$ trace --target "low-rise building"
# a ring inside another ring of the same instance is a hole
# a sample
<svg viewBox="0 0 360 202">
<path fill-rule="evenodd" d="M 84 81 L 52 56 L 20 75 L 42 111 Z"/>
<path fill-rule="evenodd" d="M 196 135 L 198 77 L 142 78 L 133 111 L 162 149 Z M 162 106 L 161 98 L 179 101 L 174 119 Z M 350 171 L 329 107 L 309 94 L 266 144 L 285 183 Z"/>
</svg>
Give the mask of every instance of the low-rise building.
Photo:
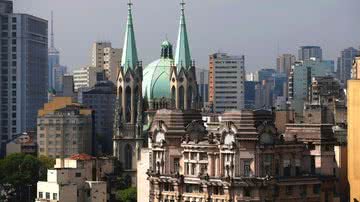
<svg viewBox="0 0 360 202">
<path fill-rule="evenodd" d="M 35 132 L 26 132 L 19 135 L 15 138 L 9 141 L 6 145 L 6 154 L 7 156 L 14 153 L 23 153 L 27 154 L 36 155 L 37 153 L 36 134 Z"/>
<path fill-rule="evenodd" d="M 37 186 L 37 201 L 66 202 L 70 201 L 79 202 L 99 202 L 114 201 L 114 193 L 111 188 L 111 182 L 114 177 L 115 168 L 114 165 L 114 160 L 110 158 L 97 158 L 84 154 L 75 154 L 68 158 L 60 158 L 56 159 L 56 163 L 53 170 L 48 170 L 48 177 L 46 182 L 40 181 Z"/>
</svg>

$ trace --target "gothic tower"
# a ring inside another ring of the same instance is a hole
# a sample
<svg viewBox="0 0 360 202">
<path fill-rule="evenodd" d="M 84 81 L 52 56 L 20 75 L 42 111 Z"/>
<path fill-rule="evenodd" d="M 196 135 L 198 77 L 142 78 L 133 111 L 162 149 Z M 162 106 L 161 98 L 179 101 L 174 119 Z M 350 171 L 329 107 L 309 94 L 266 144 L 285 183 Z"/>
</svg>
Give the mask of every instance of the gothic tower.
<svg viewBox="0 0 360 202">
<path fill-rule="evenodd" d="M 137 159 L 140 158 L 140 150 L 143 143 L 142 130 L 142 115 L 143 111 L 142 106 L 142 65 L 138 59 L 132 14 L 132 3 L 128 2 L 128 16 L 124 42 L 122 59 L 117 81 L 117 98 L 114 123 L 113 150 L 114 156 L 121 162 L 124 173 L 125 176 L 131 178 L 132 185 L 136 185 L 136 181 Z"/>
<path fill-rule="evenodd" d="M 189 44 L 186 25 L 185 18 L 185 14 L 184 9 L 185 4 L 182 0 L 181 5 L 181 13 L 179 30 L 175 55 L 175 63 L 171 70 L 170 85 L 170 89 L 172 100 L 176 100 L 174 104 L 176 109 L 185 110 L 198 109 L 202 106 L 199 106 L 199 100 L 197 83 L 196 79 L 195 64 L 191 59 L 190 49 Z"/>
</svg>

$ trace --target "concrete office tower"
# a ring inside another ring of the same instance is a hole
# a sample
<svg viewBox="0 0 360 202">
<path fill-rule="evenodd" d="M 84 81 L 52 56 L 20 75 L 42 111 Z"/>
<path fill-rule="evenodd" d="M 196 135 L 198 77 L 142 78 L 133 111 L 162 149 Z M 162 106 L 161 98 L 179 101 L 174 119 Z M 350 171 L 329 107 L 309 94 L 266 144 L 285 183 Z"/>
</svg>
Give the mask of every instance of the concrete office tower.
<svg viewBox="0 0 360 202">
<path fill-rule="evenodd" d="M 113 131 L 114 113 L 114 109 L 116 97 L 116 86 L 110 81 L 103 81 L 97 83 L 94 87 L 89 90 L 81 91 L 78 95 L 78 99 L 79 103 L 83 104 L 88 107 L 94 110 L 94 116 L 95 136 L 97 137 L 95 145 L 97 145 L 96 151 L 103 154 L 112 154 L 112 143 Z"/>
<path fill-rule="evenodd" d="M 37 134 L 38 154 L 39 156 L 44 155 L 53 158 L 64 158 L 76 154 L 82 153 L 91 155 L 93 146 L 92 144 L 93 140 L 93 125 L 92 110 L 72 101 L 72 97 L 55 97 L 51 102 L 44 105 L 44 108 L 40 109 L 38 113 L 37 128 Z"/>
<path fill-rule="evenodd" d="M 277 59 L 277 72 L 280 73 L 284 73 L 289 77 L 291 70 L 292 65 L 295 63 L 296 59 L 296 57 L 294 55 L 290 54 L 281 54 Z"/>
<path fill-rule="evenodd" d="M 18 14 L 12 12 L 12 1 L 0 1 L 0 24 L 1 28 L 0 53 L 0 62 L 1 66 L 0 77 L 0 109 L 1 113 L 0 120 L 0 156 L 4 154 L 5 147 L 4 143 L 15 135 L 29 130 L 33 130 L 36 126 L 36 122 L 37 112 L 47 100 L 48 78 L 48 59 L 47 52 L 48 48 L 47 35 L 47 21 L 27 14 Z"/>
<path fill-rule="evenodd" d="M 67 66 L 55 65 L 52 70 L 53 84 L 52 83 L 53 88 L 56 92 L 56 94 L 61 94 L 63 91 L 63 84 L 64 86 L 63 78 L 64 76 L 67 72 Z"/>
<path fill-rule="evenodd" d="M 74 86 L 74 90 L 77 92 L 80 88 L 84 89 L 93 87 L 97 82 L 105 80 L 105 73 L 103 69 L 91 66 L 87 66 L 78 70 L 74 70 L 73 72 Z"/>
<path fill-rule="evenodd" d="M 291 106 L 295 111 L 298 118 L 302 117 L 303 110 L 304 108 L 304 104 L 307 99 L 309 95 L 309 89 L 311 85 L 313 77 L 318 76 L 334 76 L 334 62 L 332 61 L 308 60 L 304 60 L 306 61 L 296 62 L 293 66 L 292 71 L 290 75 L 289 82 L 289 101 L 291 102 Z"/>
<path fill-rule="evenodd" d="M 321 61 L 322 59 L 322 51 L 321 47 L 317 46 L 301 46 L 298 52 L 298 59 L 299 61 L 310 60 L 312 58 L 316 58 L 316 59 Z"/>
<path fill-rule="evenodd" d="M 74 95 L 74 82 L 73 75 L 64 75 L 62 81 L 63 79 L 63 92 L 61 94 L 62 96 L 67 97 L 73 97 Z"/>
<path fill-rule="evenodd" d="M 213 104 L 214 112 L 222 112 L 228 110 L 236 109 L 239 110 L 244 108 L 244 92 L 245 70 L 245 56 L 231 56 L 225 53 L 217 53 L 210 55 L 209 66 L 209 102 Z"/>
<path fill-rule="evenodd" d="M 347 79 L 348 81 L 351 77 L 352 62 L 357 55 L 360 54 L 360 51 L 352 47 L 345 49 L 342 51 L 341 52 L 337 62 L 337 77 L 340 81 L 346 88 L 347 84 Z"/>
<path fill-rule="evenodd" d="M 53 89 L 55 88 L 54 83 L 54 75 L 53 73 L 55 66 L 59 66 L 60 64 L 60 53 L 55 47 L 54 29 L 53 16 L 53 12 L 51 12 L 51 25 L 50 42 L 50 46 L 48 49 L 48 79 L 49 89 Z"/>
<path fill-rule="evenodd" d="M 360 112 L 360 90 L 359 92 L 360 86 L 360 58 L 359 56 L 355 58 L 353 63 L 352 76 L 352 80 L 348 80 L 348 103 L 347 101 L 348 108 L 348 141 L 347 139 L 348 145 L 348 177 L 350 185 L 350 201 L 360 201 L 360 157 L 359 153 L 360 143 L 360 124 L 359 126 L 360 120 L 359 116 Z"/>
<path fill-rule="evenodd" d="M 96 42 L 93 44 L 92 53 L 92 66 L 105 70 L 106 76 L 106 78 L 116 84 L 116 80 L 118 75 L 122 54 L 122 49 L 114 48 L 113 49 L 110 42 Z"/>
</svg>

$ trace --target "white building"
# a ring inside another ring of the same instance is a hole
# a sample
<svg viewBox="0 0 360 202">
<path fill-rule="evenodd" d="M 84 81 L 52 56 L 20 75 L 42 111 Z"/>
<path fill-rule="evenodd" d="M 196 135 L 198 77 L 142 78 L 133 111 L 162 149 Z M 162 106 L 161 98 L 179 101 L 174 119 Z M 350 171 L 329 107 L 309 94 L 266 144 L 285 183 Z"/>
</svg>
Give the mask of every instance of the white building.
<svg viewBox="0 0 360 202">
<path fill-rule="evenodd" d="M 103 69 L 92 66 L 88 66 L 75 71 L 74 69 L 73 74 L 74 86 L 74 90 L 77 91 L 81 88 L 90 88 L 94 86 L 99 81 L 105 80 L 104 79 L 104 71 Z"/>
<path fill-rule="evenodd" d="M 209 74 L 209 102 L 213 103 L 214 112 L 222 112 L 228 110 L 236 109 L 239 110 L 244 108 L 244 92 L 245 70 L 245 56 L 231 56 L 224 53 L 218 53 L 210 55 Z"/>
<path fill-rule="evenodd" d="M 114 167 L 113 160 L 109 158 L 97 158 L 84 154 L 77 154 L 65 159 L 56 159 L 56 164 L 54 169 L 48 170 L 47 181 L 39 181 L 37 184 L 37 197 L 36 202 L 45 201 L 58 202 L 105 202 L 109 199 L 106 181 L 99 181 L 106 179 L 106 176 L 114 172 Z"/>
<path fill-rule="evenodd" d="M 85 173 L 85 169 L 73 168 L 60 168 L 58 169 L 48 170 L 47 177 L 47 181 L 39 181 L 37 184 L 37 195 L 36 202 L 41 202 L 45 201 L 54 202 L 107 202 L 107 197 L 106 182 L 102 181 L 88 181 L 84 175 Z"/>
<path fill-rule="evenodd" d="M 116 84 L 117 75 L 118 73 L 118 68 L 119 70 L 122 54 L 122 49 L 114 48 L 112 48 L 112 46 L 110 42 L 96 42 L 93 44 L 92 53 L 92 66 L 105 70 L 106 76 L 106 78 Z"/>
</svg>

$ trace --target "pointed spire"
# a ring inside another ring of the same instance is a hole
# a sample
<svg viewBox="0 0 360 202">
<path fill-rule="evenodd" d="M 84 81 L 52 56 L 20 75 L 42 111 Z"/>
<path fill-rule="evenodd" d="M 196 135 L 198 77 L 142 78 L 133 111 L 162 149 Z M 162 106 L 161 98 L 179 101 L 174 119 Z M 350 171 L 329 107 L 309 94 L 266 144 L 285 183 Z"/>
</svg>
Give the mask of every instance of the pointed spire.
<svg viewBox="0 0 360 202">
<path fill-rule="evenodd" d="M 53 15 L 53 11 L 51 11 L 51 40 L 50 47 L 54 49 L 55 48 L 54 37 L 54 30 Z"/>
<path fill-rule="evenodd" d="M 131 68 L 134 69 L 136 66 L 138 62 L 137 50 L 136 45 L 135 35 L 134 31 L 132 15 L 132 5 L 133 5 L 130 0 L 129 0 L 128 7 L 128 15 L 127 24 L 124 42 L 122 58 L 121 62 L 121 66 L 124 68 L 124 72 L 127 68 Z"/>
<path fill-rule="evenodd" d="M 185 18 L 184 9 L 185 4 L 184 0 L 181 0 L 181 4 L 180 2 L 181 8 L 181 14 L 179 30 L 178 36 L 177 43 L 175 58 L 175 65 L 179 67 L 179 65 L 183 64 L 185 68 L 187 68 L 191 66 L 191 57 L 189 45 L 187 32 Z"/>
</svg>

